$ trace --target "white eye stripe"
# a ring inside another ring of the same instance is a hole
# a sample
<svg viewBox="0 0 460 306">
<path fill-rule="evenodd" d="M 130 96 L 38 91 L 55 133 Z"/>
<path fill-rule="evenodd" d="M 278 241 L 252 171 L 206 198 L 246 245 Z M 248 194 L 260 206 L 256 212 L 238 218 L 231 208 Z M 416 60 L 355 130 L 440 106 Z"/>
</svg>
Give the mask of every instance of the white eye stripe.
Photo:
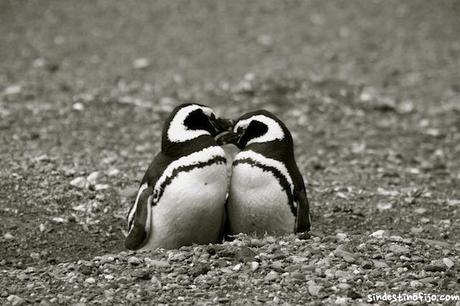
<svg viewBox="0 0 460 306">
<path fill-rule="evenodd" d="M 246 119 L 242 120 L 237 123 L 234 128 L 234 132 L 237 132 L 238 128 L 246 129 L 249 125 L 251 121 L 258 121 L 265 124 L 268 129 L 264 135 L 254 138 L 247 142 L 247 145 L 254 143 L 260 143 L 267 142 L 275 140 L 281 140 L 285 138 L 285 134 L 282 128 L 278 122 L 273 119 L 263 115 L 256 115 Z"/>
<path fill-rule="evenodd" d="M 195 110 L 200 109 L 208 116 L 212 116 L 214 113 L 212 109 L 207 107 L 192 104 L 188 106 L 184 107 L 177 112 L 172 120 L 171 120 L 167 134 L 169 141 L 174 142 L 184 142 L 198 137 L 202 135 L 209 135 L 209 132 L 204 130 L 188 130 L 184 123 L 185 120 L 190 113 Z"/>
</svg>

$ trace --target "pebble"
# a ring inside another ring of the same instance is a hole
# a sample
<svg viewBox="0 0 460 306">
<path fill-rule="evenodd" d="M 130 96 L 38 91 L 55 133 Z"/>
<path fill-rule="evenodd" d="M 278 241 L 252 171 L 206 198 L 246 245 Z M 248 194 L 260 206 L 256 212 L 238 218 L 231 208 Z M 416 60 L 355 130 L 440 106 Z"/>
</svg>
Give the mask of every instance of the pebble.
<svg viewBox="0 0 460 306">
<path fill-rule="evenodd" d="M 96 282 L 95 278 L 91 277 L 90 277 L 86 279 L 85 278 L 85 283 L 94 284 Z"/>
<path fill-rule="evenodd" d="M 437 264 L 431 264 L 424 267 L 425 271 L 430 272 L 439 272 L 446 271 L 446 266 Z"/>
<path fill-rule="evenodd" d="M 356 255 L 350 252 L 344 250 L 340 248 L 340 245 L 335 251 L 335 256 L 343 258 L 346 262 L 351 263 L 355 262 L 356 260 Z"/>
<path fill-rule="evenodd" d="M 14 238 L 14 236 L 10 233 L 8 232 L 3 235 L 4 239 L 9 240 L 15 239 Z"/>
<path fill-rule="evenodd" d="M 138 258 L 134 256 L 132 256 L 128 258 L 128 263 L 132 265 L 139 265 L 141 262 L 142 261 Z"/>
<path fill-rule="evenodd" d="M 115 168 L 112 168 L 107 171 L 107 176 L 111 177 L 116 176 L 120 173 L 120 170 Z"/>
<path fill-rule="evenodd" d="M 449 269 L 453 267 L 454 266 L 454 262 L 451 259 L 447 258 L 443 258 L 443 262 L 447 267 Z"/>
<path fill-rule="evenodd" d="M 251 262 L 251 271 L 253 272 L 257 270 L 259 266 L 259 263 L 255 261 Z"/>
<path fill-rule="evenodd" d="M 409 254 L 410 252 L 410 251 L 406 246 L 402 246 L 397 244 L 391 244 L 389 248 L 389 250 L 393 253 L 397 255 L 405 254 Z"/>
<path fill-rule="evenodd" d="M 418 208 L 414 210 L 414 212 L 421 215 L 425 213 L 426 213 L 427 209 L 423 208 Z"/>
<path fill-rule="evenodd" d="M 78 177 L 74 179 L 70 182 L 70 186 L 71 185 L 80 189 L 86 189 L 89 185 L 88 181 L 83 177 Z"/>
<path fill-rule="evenodd" d="M 270 271 L 264 278 L 265 281 L 273 281 L 278 279 L 279 277 L 279 276 L 278 272 L 274 271 Z"/>
<path fill-rule="evenodd" d="M 239 271 L 241 269 L 242 265 L 241 263 L 237 264 L 231 269 L 234 271 Z"/>
<path fill-rule="evenodd" d="M 98 171 L 94 171 L 88 175 L 86 179 L 89 184 L 95 186 L 100 177 L 100 173 Z"/>
<path fill-rule="evenodd" d="M 346 235 L 348 234 L 342 233 L 337 233 L 336 235 L 337 241 L 342 242 L 346 240 L 348 236 Z"/>
<path fill-rule="evenodd" d="M 111 185 L 105 184 L 96 184 L 94 187 L 94 188 L 96 191 L 105 190 L 111 187 L 109 186 Z"/>
<path fill-rule="evenodd" d="M 22 298 L 16 295 L 9 295 L 7 298 L 8 302 L 12 305 L 23 305 L 25 302 L 26 301 Z"/>
<path fill-rule="evenodd" d="M 149 67 L 150 65 L 150 60 L 147 58 L 138 58 L 134 60 L 132 66 L 133 64 L 133 68 L 138 69 L 144 69 Z"/>
<path fill-rule="evenodd" d="M 371 236 L 369 237 L 379 238 L 377 239 L 382 239 L 386 233 L 386 231 L 384 230 L 378 230 L 373 233 L 369 235 Z"/>
<path fill-rule="evenodd" d="M 316 282 L 310 281 L 308 285 L 308 291 L 310 295 L 314 296 L 318 296 L 320 291 L 322 288 L 323 287 L 318 285 L 315 283 Z"/>
<path fill-rule="evenodd" d="M 153 275 L 150 280 L 151 284 L 155 287 L 157 288 L 161 288 L 161 283 L 159 279 L 154 275 Z"/>
<path fill-rule="evenodd" d="M 414 288 L 414 289 L 422 287 L 423 285 L 420 281 L 414 280 L 413 279 L 410 283 L 410 287 Z"/>
<path fill-rule="evenodd" d="M 4 94 L 7 96 L 11 95 L 15 95 L 21 93 L 22 89 L 20 85 L 11 85 L 5 88 L 7 89 L 4 90 Z"/>
<path fill-rule="evenodd" d="M 373 264 L 375 268 L 388 268 L 388 264 L 386 262 L 379 260 L 373 260 Z"/>
</svg>

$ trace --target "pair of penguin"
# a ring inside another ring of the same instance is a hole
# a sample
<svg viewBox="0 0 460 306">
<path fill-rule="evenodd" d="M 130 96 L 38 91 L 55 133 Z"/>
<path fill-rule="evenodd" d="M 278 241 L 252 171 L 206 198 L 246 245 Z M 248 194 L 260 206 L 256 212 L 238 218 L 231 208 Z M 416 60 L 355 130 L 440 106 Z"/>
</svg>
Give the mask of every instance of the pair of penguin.
<svg viewBox="0 0 460 306">
<path fill-rule="evenodd" d="M 125 247 L 132 250 L 161 248 L 172 249 L 187 245 L 215 243 L 221 241 L 225 235 L 232 235 L 242 233 L 262 235 L 267 234 L 278 235 L 309 231 L 310 227 L 309 207 L 304 182 L 295 161 L 292 136 L 284 123 L 271 113 L 264 110 L 247 113 L 235 122 L 217 117 L 212 109 L 203 105 L 190 103 L 180 105 L 173 110 L 166 122 L 162 131 L 161 150 L 155 157 L 148 168 L 142 180 L 135 200 L 128 213 L 128 234 L 125 240 Z M 233 159 L 231 179 L 227 174 L 227 159 L 224 149 L 218 144 L 233 143 L 241 150 Z"/>
</svg>

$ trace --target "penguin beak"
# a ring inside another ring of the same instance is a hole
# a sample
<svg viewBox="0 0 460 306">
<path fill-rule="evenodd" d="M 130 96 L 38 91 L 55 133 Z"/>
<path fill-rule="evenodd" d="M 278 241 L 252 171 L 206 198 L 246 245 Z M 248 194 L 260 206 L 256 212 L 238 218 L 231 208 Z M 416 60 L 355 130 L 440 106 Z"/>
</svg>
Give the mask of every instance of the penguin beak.
<svg viewBox="0 0 460 306">
<path fill-rule="evenodd" d="M 218 134 L 222 132 L 226 132 L 231 130 L 234 124 L 234 120 L 221 118 L 216 118 L 213 123 L 214 128 L 215 127 Z"/>
<path fill-rule="evenodd" d="M 237 145 L 237 142 L 239 138 L 238 134 L 237 134 L 232 131 L 228 131 L 220 134 L 216 137 L 216 141 L 218 145 L 233 144 Z"/>
<path fill-rule="evenodd" d="M 225 135 L 230 132 L 233 126 L 234 122 L 234 121 L 230 119 L 218 118 L 213 119 L 215 120 L 211 120 L 211 123 L 216 132 L 214 136 L 215 136 L 215 140 L 219 143 L 219 139 L 224 135 Z"/>
</svg>

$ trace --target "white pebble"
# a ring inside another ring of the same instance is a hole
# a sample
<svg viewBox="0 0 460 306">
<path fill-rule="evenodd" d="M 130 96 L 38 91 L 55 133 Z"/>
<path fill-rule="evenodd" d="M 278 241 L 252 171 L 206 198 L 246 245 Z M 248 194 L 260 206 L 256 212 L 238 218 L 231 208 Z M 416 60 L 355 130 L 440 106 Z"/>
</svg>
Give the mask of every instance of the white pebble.
<svg viewBox="0 0 460 306">
<path fill-rule="evenodd" d="M 70 182 L 70 186 L 71 185 L 78 188 L 83 189 L 87 188 L 89 184 L 87 180 L 83 177 L 78 177 L 74 179 Z"/>
</svg>

